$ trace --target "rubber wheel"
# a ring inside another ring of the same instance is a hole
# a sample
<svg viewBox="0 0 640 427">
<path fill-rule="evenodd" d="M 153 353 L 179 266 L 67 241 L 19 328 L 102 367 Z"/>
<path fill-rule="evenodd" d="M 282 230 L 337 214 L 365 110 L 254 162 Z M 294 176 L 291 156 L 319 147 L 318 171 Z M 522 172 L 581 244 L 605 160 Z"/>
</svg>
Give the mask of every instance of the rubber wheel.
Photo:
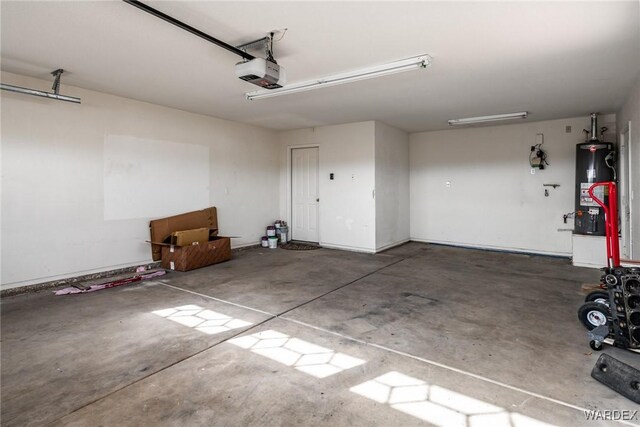
<svg viewBox="0 0 640 427">
<path fill-rule="evenodd" d="M 588 302 L 581 306 L 578 311 L 578 317 L 579 319 L 587 329 L 591 330 L 597 327 L 608 323 L 609 309 L 602 304 L 594 302 Z"/>
<path fill-rule="evenodd" d="M 589 293 L 585 298 L 585 302 L 594 302 L 609 306 L 609 296 L 608 292 L 596 290 Z"/>
<path fill-rule="evenodd" d="M 603 345 L 600 341 L 600 343 L 598 343 L 594 340 L 591 340 L 589 344 L 591 349 L 595 351 L 601 351 L 603 347 Z"/>
</svg>

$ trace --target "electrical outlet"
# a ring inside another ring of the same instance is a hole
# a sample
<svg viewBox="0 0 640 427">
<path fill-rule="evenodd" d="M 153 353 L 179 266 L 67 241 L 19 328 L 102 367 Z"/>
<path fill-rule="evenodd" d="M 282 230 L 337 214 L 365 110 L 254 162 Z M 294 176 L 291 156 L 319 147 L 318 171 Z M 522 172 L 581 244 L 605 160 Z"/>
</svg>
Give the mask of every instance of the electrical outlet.
<svg viewBox="0 0 640 427">
<path fill-rule="evenodd" d="M 446 188 L 450 188 L 451 187 L 451 183 L 450 181 L 446 181 L 445 184 Z"/>
<path fill-rule="evenodd" d="M 530 173 L 532 174 L 530 175 L 534 175 L 536 174 L 536 170 L 535 168 L 531 168 Z"/>
<path fill-rule="evenodd" d="M 572 127 L 570 125 L 566 125 L 568 126 L 565 126 L 565 133 L 571 133 L 572 131 Z"/>
</svg>

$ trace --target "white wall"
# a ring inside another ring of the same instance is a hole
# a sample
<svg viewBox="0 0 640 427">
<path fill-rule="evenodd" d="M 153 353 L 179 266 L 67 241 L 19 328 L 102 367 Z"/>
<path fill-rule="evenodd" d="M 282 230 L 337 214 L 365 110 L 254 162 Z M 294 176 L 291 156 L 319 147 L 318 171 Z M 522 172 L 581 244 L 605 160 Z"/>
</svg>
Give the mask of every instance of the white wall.
<svg viewBox="0 0 640 427">
<path fill-rule="evenodd" d="M 319 219 L 320 241 L 321 246 L 371 252 L 375 252 L 375 202 L 373 193 L 375 186 L 374 148 L 375 131 L 373 121 L 320 127 L 281 132 L 279 136 L 281 145 L 281 205 L 281 217 L 290 220 L 289 158 L 290 148 L 296 146 L 319 146 Z M 334 180 L 329 179 L 329 173 L 334 173 Z"/>
<path fill-rule="evenodd" d="M 409 241 L 409 135 L 405 132 L 376 121 L 375 126 L 375 164 L 376 246 L 377 251 Z"/>
<path fill-rule="evenodd" d="M 276 133 L 259 128 L 63 85 L 63 93 L 83 98 L 80 105 L 6 92 L 2 92 L 2 195 L 1 242 L 2 250 L 1 281 L 2 289 L 142 263 L 150 261 L 150 248 L 144 241 L 149 238 L 148 224 L 150 217 L 160 217 L 210 205 L 217 206 L 221 234 L 242 237 L 232 240 L 234 246 L 257 243 L 264 232 L 264 227 L 278 216 L 279 156 Z M 172 155 L 162 156 L 149 152 L 147 157 L 134 148 L 116 157 L 119 172 L 141 189 L 129 203 L 114 196 L 119 181 L 113 178 L 109 160 L 105 161 L 105 148 L 113 161 L 111 142 L 116 135 L 134 143 L 138 141 Z M 2 72 L 3 83 L 48 90 L 50 82 Z M 157 205 L 158 214 L 144 216 L 144 204 Z M 105 185 L 109 193 L 110 213 L 105 212 Z M 181 185 L 165 184 L 168 179 L 185 179 Z M 142 177 L 134 171 L 142 166 L 149 175 Z M 203 162 L 194 160 L 194 154 L 209 157 Z M 161 170 L 166 170 L 166 176 L 158 176 Z M 113 219 L 120 206 L 119 219 Z M 183 144 L 183 150 L 176 149 L 176 144 Z"/>
<path fill-rule="evenodd" d="M 629 122 L 631 122 L 630 128 L 631 148 L 631 168 L 630 173 L 631 177 L 630 188 L 633 193 L 633 198 L 630 200 L 632 213 L 631 221 L 632 225 L 632 254 L 634 259 L 640 259 L 640 75 L 637 82 L 629 93 L 627 98 L 620 110 L 616 113 L 617 123 L 617 127 L 620 132 L 624 131 Z"/>
<path fill-rule="evenodd" d="M 589 116 L 577 118 L 421 133 L 410 135 L 410 211 L 412 240 L 435 242 L 457 245 L 563 255 L 572 255 L 571 233 L 560 229 L 573 229 L 573 223 L 563 224 L 562 214 L 574 211 L 575 145 L 583 141 L 582 128 L 589 128 Z M 530 146 L 535 144 L 537 133 L 544 133 L 544 148 L 548 154 L 549 168 L 531 175 L 528 160 Z M 615 137 L 615 116 L 602 116 L 599 125 L 610 127 L 611 137 Z M 557 189 L 549 188 L 549 197 L 544 196 L 544 183 L 561 184 Z M 565 126 L 572 126 L 572 133 L 565 133 Z M 452 184 L 446 188 L 447 180 Z"/>
</svg>

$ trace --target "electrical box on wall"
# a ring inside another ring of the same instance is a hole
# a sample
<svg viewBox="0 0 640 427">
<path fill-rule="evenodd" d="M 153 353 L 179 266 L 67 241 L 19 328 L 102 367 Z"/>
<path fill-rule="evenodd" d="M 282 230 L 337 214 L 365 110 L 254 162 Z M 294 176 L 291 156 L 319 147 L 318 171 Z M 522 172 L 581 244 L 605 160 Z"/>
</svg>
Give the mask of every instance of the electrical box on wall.
<svg viewBox="0 0 640 427">
<path fill-rule="evenodd" d="M 535 168 L 542 170 L 548 165 L 546 152 L 541 148 L 544 142 L 544 136 L 541 132 L 536 135 L 535 145 L 531 146 L 531 149 L 529 157 L 529 161 L 531 169 L 531 174 L 535 174 Z"/>
</svg>

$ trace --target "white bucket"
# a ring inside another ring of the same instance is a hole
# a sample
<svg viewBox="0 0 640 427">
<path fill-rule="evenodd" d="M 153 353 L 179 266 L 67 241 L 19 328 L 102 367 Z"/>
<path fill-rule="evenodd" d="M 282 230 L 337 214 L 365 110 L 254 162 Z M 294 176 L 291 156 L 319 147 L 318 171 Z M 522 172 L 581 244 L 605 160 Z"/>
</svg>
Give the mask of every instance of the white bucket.
<svg viewBox="0 0 640 427">
<path fill-rule="evenodd" d="M 268 241 L 270 250 L 271 249 L 276 249 L 277 247 L 278 238 L 274 236 L 270 237 L 269 237 Z"/>
<path fill-rule="evenodd" d="M 276 236 L 276 231 L 275 227 L 271 226 L 267 227 L 267 236 L 270 237 Z"/>
<path fill-rule="evenodd" d="M 268 242 L 268 238 L 266 237 L 262 237 L 261 242 L 261 246 L 267 248 L 269 246 Z"/>
<path fill-rule="evenodd" d="M 277 236 L 278 236 L 281 243 L 287 243 L 288 239 L 287 240 L 288 234 L 288 227 L 284 227 L 284 226 L 278 229 L 277 230 Z"/>
</svg>

